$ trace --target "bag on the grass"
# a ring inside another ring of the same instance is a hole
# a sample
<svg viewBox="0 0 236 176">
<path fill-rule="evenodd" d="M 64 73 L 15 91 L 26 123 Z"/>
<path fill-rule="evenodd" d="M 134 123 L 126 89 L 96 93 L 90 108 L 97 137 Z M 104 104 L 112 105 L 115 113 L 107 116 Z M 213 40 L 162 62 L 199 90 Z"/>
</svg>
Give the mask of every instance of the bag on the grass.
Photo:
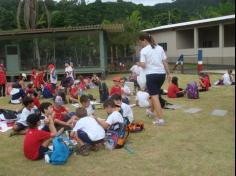
<svg viewBox="0 0 236 176">
<path fill-rule="evenodd" d="M 47 162 L 53 165 L 62 165 L 66 163 L 68 159 L 72 152 L 72 149 L 69 147 L 72 145 L 69 139 L 70 138 L 60 136 L 59 137 L 55 137 L 53 140 L 53 151 L 48 152 L 46 155 L 45 160 L 48 156 L 48 160 Z"/>
<path fill-rule="evenodd" d="M 0 120 L 11 121 L 16 121 L 18 119 L 17 112 L 11 110 L 1 109 L 0 110 L 0 114 L 2 118 L 1 120 L 0 118 Z"/>
<path fill-rule="evenodd" d="M 187 97 L 190 99 L 199 99 L 199 93 L 198 86 L 196 82 L 192 82 L 192 83 L 187 84 L 186 93 L 187 93 Z"/>
<path fill-rule="evenodd" d="M 48 87 L 45 87 L 43 90 L 42 94 L 44 98 L 49 99 L 49 98 L 53 98 L 53 94 L 51 92 Z"/>
<path fill-rule="evenodd" d="M 117 123 L 113 125 L 112 125 L 108 131 L 106 133 L 106 142 L 109 143 L 110 147 L 110 148 L 115 149 L 119 149 L 123 147 L 124 147 L 125 144 L 129 135 L 129 131 L 125 130 L 127 129 L 127 126 L 123 123 Z"/>
<path fill-rule="evenodd" d="M 145 89 L 146 87 L 146 83 L 147 79 L 146 81 L 146 75 L 143 69 L 140 73 L 141 74 L 137 77 L 137 81 L 141 89 Z"/>
<path fill-rule="evenodd" d="M 127 126 L 127 130 L 132 133 L 139 132 L 143 131 L 144 129 L 144 122 L 142 121 L 138 121 L 140 122 L 135 122 L 130 124 Z"/>
</svg>

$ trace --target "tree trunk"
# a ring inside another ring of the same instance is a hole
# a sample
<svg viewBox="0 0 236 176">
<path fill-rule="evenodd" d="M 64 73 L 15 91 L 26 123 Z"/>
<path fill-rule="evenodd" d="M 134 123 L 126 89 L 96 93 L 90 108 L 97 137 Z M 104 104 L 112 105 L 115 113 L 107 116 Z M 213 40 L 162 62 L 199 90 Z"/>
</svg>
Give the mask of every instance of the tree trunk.
<svg viewBox="0 0 236 176">
<path fill-rule="evenodd" d="M 30 29 L 30 19 L 29 21 L 30 13 L 30 0 L 25 0 L 24 9 L 24 22 L 27 29 Z"/>
<path fill-rule="evenodd" d="M 45 1 L 43 1 L 44 6 L 46 13 L 47 18 L 48 28 L 52 27 L 51 26 L 51 15 L 48 9 Z"/>
<path fill-rule="evenodd" d="M 20 31 L 21 27 L 21 23 L 20 19 L 22 4 L 22 0 L 19 0 L 18 6 L 17 9 L 17 13 L 16 17 L 17 23 L 17 27 Z"/>
<path fill-rule="evenodd" d="M 35 58 L 37 67 L 40 67 L 41 66 L 41 62 L 39 61 L 41 61 L 39 49 L 38 40 L 36 37 L 34 40 L 34 46 Z"/>
</svg>

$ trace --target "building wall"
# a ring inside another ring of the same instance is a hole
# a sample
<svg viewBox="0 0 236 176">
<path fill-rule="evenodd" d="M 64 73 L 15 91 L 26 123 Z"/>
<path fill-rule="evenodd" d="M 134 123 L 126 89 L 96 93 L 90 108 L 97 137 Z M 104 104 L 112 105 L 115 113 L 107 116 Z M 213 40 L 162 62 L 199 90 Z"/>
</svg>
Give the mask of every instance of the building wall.
<svg viewBox="0 0 236 176">
<path fill-rule="evenodd" d="M 225 43 L 227 45 L 226 46 L 233 43 L 235 45 L 235 39 L 234 37 L 229 37 L 229 35 L 233 35 L 234 30 L 236 29 L 228 29 L 228 27 L 226 32 L 230 31 L 230 34 L 226 34 L 220 35 L 221 30 L 220 29 L 220 25 L 220 23 L 216 24 L 196 26 L 198 29 L 206 28 L 213 29 L 210 27 L 215 26 L 216 30 L 213 35 L 215 36 L 217 35 L 216 39 L 217 38 L 219 45 L 219 47 L 209 48 L 200 48 L 197 46 L 192 47 L 194 48 L 186 49 L 177 49 L 182 47 L 178 47 L 180 46 L 185 46 L 185 48 L 188 41 L 182 41 L 183 39 L 179 33 L 180 30 L 185 30 L 194 29 L 194 26 L 189 28 L 190 29 L 178 29 L 178 31 L 173 29 L 171 29 L 163 31 L 156 31 L 152 33 L 153 36 L 155 40 L 159 43 L 167 43 L 167 53 L 169 60 L 169 62 L 176 62 L 178 58 L 181 54 L 187 55 L 185 58 L 185 63 L 197 63 L 197 53 L 198 49 L 202 49 L 203 51 L 203 62 L 214 65 L 235 65 L 235 47 L 225 47 Z M 198 41 L 193 43 L 198 43 L 200 47 L 201 46 L 200 44 L 199 37 L 203 38 L 198 34 Z M 190 38 L 189 43 L 189 44 L 192 43 Z"/>
</svg>

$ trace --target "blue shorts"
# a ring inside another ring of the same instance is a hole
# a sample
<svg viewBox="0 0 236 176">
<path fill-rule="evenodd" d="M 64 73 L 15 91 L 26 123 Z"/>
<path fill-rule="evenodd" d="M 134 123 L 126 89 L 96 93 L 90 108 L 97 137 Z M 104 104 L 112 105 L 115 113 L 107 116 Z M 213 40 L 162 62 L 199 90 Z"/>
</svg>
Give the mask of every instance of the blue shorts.
<svg viewBox="0 0 236 176">
<path fill-rule="evenodd" d="M 166 74 L 148 74 L 150 75 L 146 75 L 147 83 L 147 88 L 150 95 L 151 96 L 160 95 L 161 93 L 161 87 L 162 87 L 164 83 L 166 78 Z"/>
<path fill-rule="evenodd" d="M 81 130 L 78 130 L 77 132 L 78 138 L 84 142 L 85 143 L 91 145 L 97 144 L 102 142 L 103 140 L 104 139 L 96 141 L 92 141 L 87 134 L 87 133 Z"/>
</svg>

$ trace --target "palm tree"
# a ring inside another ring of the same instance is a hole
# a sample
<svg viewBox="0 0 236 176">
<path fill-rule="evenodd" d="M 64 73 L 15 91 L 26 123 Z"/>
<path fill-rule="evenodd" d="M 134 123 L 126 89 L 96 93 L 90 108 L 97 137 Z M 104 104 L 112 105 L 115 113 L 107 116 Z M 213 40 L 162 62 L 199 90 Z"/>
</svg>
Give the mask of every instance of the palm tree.
<svg viewBox="0 0 236 176">
<path fill-rule="evenodd" d="M 37 11 L 38 1 L 36 0 L 19 0 L 16 17 L 17 21 L 17 26 L 19 30 L 22 29 L 21 24 L 21 18 L 20 20 L 22 7 L 24 4 L 24 12 L 23 10 L 24 16 L 24 23 L 27 30 L 37 29 Z M 41 61 L 39 49 L 38 40 L 36 37 L 33 41 L 34 45 L 34 60 L 36 61 L 38 68 L 40 65 L 40 59 Z M 50 28 L 51 22 L 51 16 L 44 0 L 43 3 L 47 19 L 47 24 L 49 29 Z"/>
</svg>

